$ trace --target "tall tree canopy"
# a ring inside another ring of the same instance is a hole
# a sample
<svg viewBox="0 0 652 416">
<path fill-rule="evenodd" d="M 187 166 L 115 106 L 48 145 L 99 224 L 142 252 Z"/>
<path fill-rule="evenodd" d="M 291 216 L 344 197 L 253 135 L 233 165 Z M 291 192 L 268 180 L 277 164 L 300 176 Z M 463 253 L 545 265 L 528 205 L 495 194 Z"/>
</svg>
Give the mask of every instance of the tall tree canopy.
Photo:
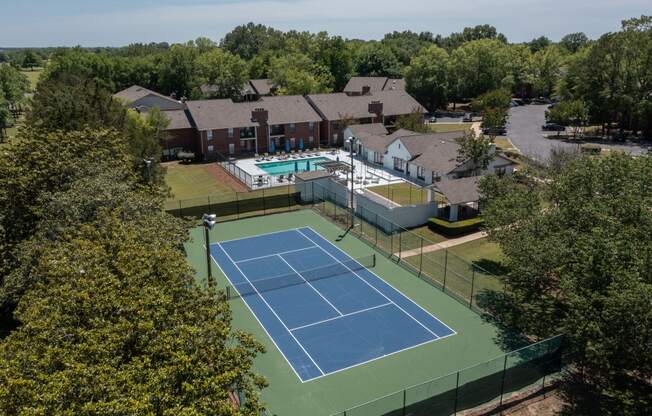
<svg viewBox="0 0 652 416">
<path fill-rule="evenodd" d="M 418 55 L 414 56 L 405 71 L 407 89 L 419 102 L 430 110 L 434 110 L 440 107 L 445 107 L 448 103 L 450 93 L 449 76 L 449 55 L 446 50 L 435 45 L 422 50 Z"/>
<path fill-rule="evenodd" d="M 571 158 L 549 174 L 546 180 L 527 181 L 508 178 L 487 177 L 481 184 L 485 208 L 484 216 L 490 238 L 499 243 L 505 255 L 508 312 L 504 317 L 525 333 L 542 337 L 565 333 L 568 339 L 580 386 L 569 390 L 574 408 L 572 414 L 605 414 L 634 415 L 649 414 L 652 410 L 652 301 L 652 209 L 652 156 L 634 157 L 616 153 L 609 156 Z"/>
</svg>

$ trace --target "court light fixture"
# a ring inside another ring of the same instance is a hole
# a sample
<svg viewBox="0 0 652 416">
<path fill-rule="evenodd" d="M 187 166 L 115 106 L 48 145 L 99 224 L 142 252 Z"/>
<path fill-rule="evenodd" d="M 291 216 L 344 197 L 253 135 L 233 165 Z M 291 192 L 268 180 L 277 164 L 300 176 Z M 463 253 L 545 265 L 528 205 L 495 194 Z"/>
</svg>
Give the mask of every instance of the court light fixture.
<svg viewBox="0 0 652 416">
<path fill-rule="evenodd" d="M 212 266 L 211 262 L 210 245 L 210 237 L 209 233 L 214 227 L 217 222 L 217 218 L 216 214 L 203 214 L 202 219 L 203 224 L 205 232 L 204 234 L 205 238 L 206 255 L 208 276 L 208 283 L 209 287 L 213 287 Z"/>
</svg>

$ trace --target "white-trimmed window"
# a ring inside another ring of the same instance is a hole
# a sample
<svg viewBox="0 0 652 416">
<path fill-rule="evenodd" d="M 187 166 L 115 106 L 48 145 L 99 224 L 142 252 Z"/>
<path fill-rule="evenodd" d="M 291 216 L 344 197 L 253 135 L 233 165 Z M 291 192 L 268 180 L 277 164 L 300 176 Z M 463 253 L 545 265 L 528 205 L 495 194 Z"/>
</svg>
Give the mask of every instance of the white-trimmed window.
<svg viewBox="0 0 652 416">
<path fill-rule="evenodd" d="M 384 160 L 384 155 L 380 153 L 376 152 L 371 152 L 369 153 L 373 153 L 373 159 L 374 163 L 382 165 Z"/>
<path fill-rule="evenodd" d="M 296 132 L 296 127 L 295 123 L 290 123 L 289 126 L 289 132 L 292 133 Z"/>
<path fill-rule="evenodd" d="M 432 172 L 432 181 L 433 183 L 442 181 L 441 180 L 441 175 L 437 172 Z"/>
<path fill-rule="evenodd" d="M 425 179 L 425 171 L 424 167 L 420 166 L 417 166 L 417 178 L 423 180 Z"/>
<path fill-rule="evenodd" d="M 309 143 L 312 144 L 314 143 L 314 136 L 309 136 Z"/>
<path fill-rule="evenodd" d="M 208 152 L 213 152 L 214 150 L 214 146 L 212 145 L 208 145 L 207 148 Z"/>
<path fill-rule="evenodd" d="M 212 130 L 208 130 L 207 133 L 207 139 L 208 141 L 213 140 L 213 132 Z"/>
<path fill-rule="evenodd" d="M 406 171 L 405 170 L 405 160 L 400 158 L 394 157 L 393 156 L 393 160 L 394 170 L 402 172 Z"/>
<path fill-rule="evenodd" d="M 313 131 L 314 129 L 314 127 L 315 123 L 313 122 L 309 122 L 308 127 L 309 125 L 309 130 Z"/>
<path fill-rule="evenodd" d="M 296 140 L 295 138 L 291 138 L 289 139 L 290 141 L 290 148 L 294 149 L 295 148 Z"/>
<path fill-rule="evenodd" d="M 231 138 L 233 137 L 234 133 L 234 129 L 232 128 L 228 128 L 228 137 Z"/>
<path fill-rule="evenodd" d="M 234 154 L 235 152 L 235 144 L 233 143 L 229 143 L 228 147 L 229 149 L 229 154 Z"/>
</svg>

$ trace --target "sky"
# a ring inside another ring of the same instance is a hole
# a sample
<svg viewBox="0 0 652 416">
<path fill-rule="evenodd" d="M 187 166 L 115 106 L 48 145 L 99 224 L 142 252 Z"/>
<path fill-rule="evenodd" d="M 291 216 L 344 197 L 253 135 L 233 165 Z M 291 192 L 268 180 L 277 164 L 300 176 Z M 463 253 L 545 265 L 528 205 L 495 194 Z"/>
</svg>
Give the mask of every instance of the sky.
<svg viewBox="0 0 652 416">
<path fill-rule="evenodd" d="M 283 30 L 325 31 L 348 38 L 379 39 L 387 32 L 409 30 L 417 32 L 424 31 L 445 35 L 461 30 L 465 27 L 488 23 L 494 26 L 512 42 L 524 42 L 542 35 L 558 41 L 564 34 L 582 31 L 594 39 L 606 32 L 619 30 L 621 20 L 646 14 L 652 14 L 652 3 L 648 0 L 366 0 L 73 0 L 0 0 L 0 47 L 76 46 L 121 46 L 136 42 L 183 42 L 202 36 L 218 41 L 235 26 L 252 21 Z"/>
</svg>

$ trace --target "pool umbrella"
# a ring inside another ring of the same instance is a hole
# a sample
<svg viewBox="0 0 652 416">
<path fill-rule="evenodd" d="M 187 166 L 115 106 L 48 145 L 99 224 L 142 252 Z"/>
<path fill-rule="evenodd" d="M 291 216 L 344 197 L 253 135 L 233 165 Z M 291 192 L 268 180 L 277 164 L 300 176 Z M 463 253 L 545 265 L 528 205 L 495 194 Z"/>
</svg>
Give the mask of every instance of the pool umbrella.
<svg viewBox="0 0 652 416">
<path fill-rule="evenodd" d="M 286 152 L 290 152 L 290 144 L 289 140 L 286 139 L 285 142 L 285 150 Z"/>
<path fill-rule="evenodd" d="M 336 161 L 339 162 L 339 156 L 340 155 L 336 156 Z"/>
<path fill-rule="evenodd" d="M 304 142 L 303 138 L 300 138 L 299 145 L 299 149 L 302 150 L 304 149 Z"/>
<path fill-rule="evenodd" d="M 294 167 L 294 171 L 297 172 L 298 172 L 299 168 L 298 165 L 298 161 L 295 161 Z"/>
<path fill-rule="evenodd" d="M 308 159 L 306 162 L 306 171 L 310 171 L 310 162 Z"/>
<path fill-rule="evenodd" d="M 275 148 L 275 142 L 273 141 L 270 142 L 269 151 L 271 153 L 275 153 L 276 149 Z"/>
</svg>

